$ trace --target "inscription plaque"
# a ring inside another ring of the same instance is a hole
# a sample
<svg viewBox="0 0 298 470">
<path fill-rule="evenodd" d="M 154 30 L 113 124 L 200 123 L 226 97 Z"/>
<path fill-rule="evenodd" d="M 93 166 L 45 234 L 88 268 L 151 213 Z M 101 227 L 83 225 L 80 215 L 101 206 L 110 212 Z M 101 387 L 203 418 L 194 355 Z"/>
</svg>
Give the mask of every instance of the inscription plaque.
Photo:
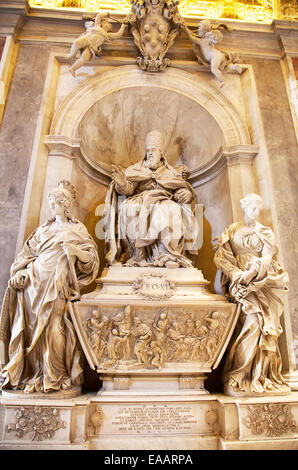
<svg viewBox="0 0 298 470">
<path fill-rule="evenodd" d="M 135 280 L 132 286 L 136 294 L 138 294 L 142 296 L 148 300 L 164 300 L 170 298 L 173 294 L 175 290 L 175 283 L 167 279 L 166 275 L 152 273 L 148 273 Z"/>
<path fill-rule="evenodd" d="M 130 406 L 118 408 L 116 410 L 112 421 L 113 431 L 115 432 L 136 433 L 143 433 L 158 434 L 164 432 L 168 433 L 187 432 L 189 433 L 196 432 L 199 422 L 198 418 L 194 415 L 192 406 L 190 405 L 179 406 L 161 405 L 151 405 Z"/>
</svg>

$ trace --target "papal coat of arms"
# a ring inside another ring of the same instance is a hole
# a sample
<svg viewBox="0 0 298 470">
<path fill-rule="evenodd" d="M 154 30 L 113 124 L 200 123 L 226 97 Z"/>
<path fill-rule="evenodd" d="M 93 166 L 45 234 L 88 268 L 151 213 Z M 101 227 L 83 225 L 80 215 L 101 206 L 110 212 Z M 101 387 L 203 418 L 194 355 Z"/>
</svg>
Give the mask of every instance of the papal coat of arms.
<svg viewBox="0 0 298 470">
<path fill-rule="evenodd" d="M 141 69 L 151 72 L 156 72 L 164 70 L 170 64 L 170 60 L 164 56 L 172 45 L 179 31 L 179 26 L 183 21 L 178 11 L 179 0 L 172 0 L 168 1 L 162 0 L 137 0 L 132 2 L 132 8 L 131 12 L 126 19 L 131 28 L 131 32 L 134 38 L 135 43 L 143 56 L 137 58 L 137 63 Z"/>
</svg>

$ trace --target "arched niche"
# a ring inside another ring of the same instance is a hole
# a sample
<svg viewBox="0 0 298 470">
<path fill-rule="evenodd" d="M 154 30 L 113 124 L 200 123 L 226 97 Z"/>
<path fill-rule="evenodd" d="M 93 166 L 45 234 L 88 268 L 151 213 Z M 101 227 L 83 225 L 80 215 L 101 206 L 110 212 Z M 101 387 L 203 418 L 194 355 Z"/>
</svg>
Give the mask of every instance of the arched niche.
<svg viewBox="0 0 298 470">
<path fill-rule="evenodd" d="M 109 94 L 121 89 L 139 87 L 159 88 L 175 92 L 201 105 L 215 120 L 222 131 L 224 138 L 224 144 L 228 146 L 251 143 L 249 134 L 246 126 L 238 111 L 228 98 L 217 89 L 205 82 L 200 81 L 198 77 L 187 72 L 171 68 L 162 73 L 156 74 L 143 72 L 135 66 L 123 66 L 103 73 L 87 79 L 77 86 L 67 97 L 57 110 L 54 116 L 49 134 L 76 139 L 78 135 L 78 128 L 83 117 L 94 104 Z"/>
<path fill-rule="evenodd" d="M 250 137 L 246 125 L 237 109 L 220 91 L 192 74 L 177 69 L 171 68 L 160 74 L 145 73 L 135 66 L 124 66 L 89 78 L 80 83 L 66 98 L 55 112 L 49 135 L 45 140 L 50 149 L 50 155 L 79 156 L 82 162 L 81 168 L 96 180 L 107 183 L 102 177 L 109 176 L 112 162 L 124 167 L 142 158 L 144 150 L 144 139 L 147 132 L 154 129 L 160 129 L 164 135 L 165 152 L 170 163 L 175 164 L 185 163 L 193 173 L 200 175 L 200 168 L 208 169 L 209 174 L 213 163 L 218 167 L 218 153 L 220 148 L 246 147 L 251 145 Z"/>
<path fill-rule="evenodd" d="M 144 154 L 144 138 L 149 130 L 158 129 L 163 132 L 166 157 L 172 165 L 184 163 L 190 168 L 191 182 L 197 189 L 199 200 L 205 207 L 204 234 L 204 244 L 197 263 L 198 267 L 205 266 L 205 277 L 214 283 L 216 271 L 211 260 L 213 256 L 212 239 L 222 231 L 225 226 L 236 218 L 233 207 L 233 199 L 239 201 L 241 196 L 241 178 L 250 181 L 243 169 L 237 174 L 237 166 L 240 161 L 242 165 L 250 164 L 252 156 L 256 156 L 256 148 L 252 145 L 246 123 L 232 102 L 218 89 L 193 74 L 169 67 L 164 73 L 145 73 L 135 66 L 125 66 L 116 68 L 88 78 L 71 91 L 54 113 L 49 135 L 45 139 L 50 151 L 49 168 L 45 191 L 57 183 L 57 171 L 53 170 L 59 165 L 59 177 L 71 178 L 77 184 L 80 206 L 78 215 L 92 233 L 97 219 L 93 215 L 103 201 L 113 162 L 123 168 L 139 160 Z M 230 179 L 230 166 L 233 174 Z"/>
<path fill-rule="evenodd" d="M 80 149 L 85 158 L 95 165 L 101 165 L 109 172 L 112 163 L 123 168 L 140 160 L 144 155 L 144 145 L 146 134 L 152 130 L 157 129 L 162 132 L 164 139 L 164 151 L 170 164 L 175 165 L 183 163 L 192 171 L 212 160 L 219 148 L 224 145 L 224 135 L 216 121 L 204 107 L 188 97 L 174 91 L 154 86 L 154 87 L 135 86 L 114 91 L 92 105 L 84 115 L 77 129 L 77 138 L 80 142 Z"/>
</svg>

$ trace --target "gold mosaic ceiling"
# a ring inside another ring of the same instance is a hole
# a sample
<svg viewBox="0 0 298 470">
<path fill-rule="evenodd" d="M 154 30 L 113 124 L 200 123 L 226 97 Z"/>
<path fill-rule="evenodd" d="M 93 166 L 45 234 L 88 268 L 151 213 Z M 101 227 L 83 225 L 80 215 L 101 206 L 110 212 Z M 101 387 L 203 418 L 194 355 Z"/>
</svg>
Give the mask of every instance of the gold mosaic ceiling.
<svg viewBox="0 0 298 470">
<path fill-rule="evenodd" d="M 186 18 L 202 18 L 219 19 L 226 18 L 240 20 L 247 22 L 260 23 L 271 23 L 273 19 L 297 19 L 298 4 L 298 0 L 211 0 L 207 1 L 193 0 L 181 0 L 179 7 L 180 14 Z M 108 1 L 100 0 L 29 0 L 29 6 L 50 9 L 73 9 L 91 12 L 97 11 L 101 9 L 116 13 L 126 14 L 130 11 L 131 5 L 129 0 L 112 0 Z"/>
</svg>

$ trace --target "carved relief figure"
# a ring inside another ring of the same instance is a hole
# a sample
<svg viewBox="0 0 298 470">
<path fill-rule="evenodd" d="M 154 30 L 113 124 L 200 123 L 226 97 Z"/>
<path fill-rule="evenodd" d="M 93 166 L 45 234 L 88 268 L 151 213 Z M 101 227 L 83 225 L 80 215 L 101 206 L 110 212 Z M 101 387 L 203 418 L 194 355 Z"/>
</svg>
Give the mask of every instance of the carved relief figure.
<svg viewBox="0 0 298 470">
<path fill-rule="evenodd" d="M 181 332 L 180 325 L 178 321 L 174 321 L 168 331 L 168 343 L 170 348 L 169 355 L 169 359 L 175 361 L 182 361 L 187 359 L 188 355 L 188 351 L 187 347 L 184 343 L 185 339 L 185 335 Z"/>
<path fill-rule="evenodd" d="M 142 70 L 153 72 L 163 71 L 170 63 L 170 59 L 164 58 L 168 50 L 172 45 L 179 31 L 179 25 L 182 20 L 179 14 L 178 9 L 179 1 L 175 0 L 166 1 L 164 0 L 138 0 L 132 2 L 132 10 L 125 20 L 130 26 L 131 32 L 134 38 L 135 43 L 143 56 L 137 58 L 137 63 Z"/>
<path fill-rule="evenodd" d="M 131 358 L 131 350 L 130 337 L 129 337 L 132 325 L 132 317 L 131 306 L 126 306 L 124 311 L 117 315 L 113 320 L 113 325 L 117 326 L 120 336 L 123 340 L 121 346 L 122 355 L 121 355 L 124 360 Z"/>
<path fill-rule="evenodd" d="M 98 309 L 92 309 L 91 317 L 88 323 L 89 334 L 92 347 L 93 347 L 95 354 L 99 361 L 103 358 L 107 344 L 106 338 L 109 325 L 110 321 L 106 316 L 101 314 Z"/>
<path fill-rule="evenodd" d="M 48 194 L 52 217 L 33 232 L 25 243 L 11 268 L 11 276 L 3 302 L 1 318 L 1 353 L 2 375 L 6 378 L 3 387 L 22 390 L 26 393 L 47 392 L 68 388 L 81 383 L 82 371 L 79 360 L 80 356 L 75 333 L 66 305 L 67 299 L 79 299 L 79 289 L 93 281 L 98 273 L 99 263 L 96 245 L 83 224 L 73 218 L 70 211 L 71 205 L 75 198 L 75 189 L 68 181 L 62 181 Z"/>
<path fill-rule="evenodd" d="M 168 313 L 168 309 L 163 309 L 160 314 L 158 319 L 153 321 L 153 329 L 157 344 L 160 346 L 161 350 L 161 363 L 165 362 L 167 358 L 166 345 L 167 334 L 169 323 Z"/>
<path fill-rule="evenodd" d="M 111 22 L 106 18 L 110 15 L 107 13 L 101 12 L 96 15 L 94 20 L 87 21 L 85 24 L 86 32 L 79 36 L 72 44 L 70 53 L 67 57 L 68 59 L 72 59 L 76 57 L 78 52 L 80 52 L 80 56 L 73 64 L 70 68 L 71 73 L 75 78 L 75 71 L 82 66 L 88 61 L 100 55 L 102 51 L 101 46 L 106 42 L 110 42 L 121 37 L 123 35 L 126 25 L 123 23 L 116 33 L 112 33 L 112 27 Z"/>
<path fill-rule="evenodd" d="M 161 369 L 166 362 L 198 361 L 207 362 L 211 360 L 221 341 L 226 324 L 225 316 L 219 312 L 211 312 L 199 319 L 194 317 L 193 313 L 182 310 L 166 307 L 159 311 L 158 315 L 143 320 L 132 311 L 132 306 L 126 305 L 124 310 L 108 318 L 106 314 L 100 313 L 96 309 L 91 312 L 91 318 L 84 324 L 92 347 L 98 360 L 99 366 L 105 369 L 125 366 L 131 368 L 145 368 L 149 369 L 156 368 Z"/>
<path fill-rule="evenodd" d="M 219 238 L 216 248 L 215 257 L 215 263 L 222 273 L 222 285 L 227 296 L 241 305 L 240 332 L 231 347 L 225 364 L 224 381 L 232 391 L 241 392 L 252 392 L 263 393 L 269 391 L 277 391 L 285 387 L 285 381 L 281 374 L 282 363 L 278 343 L 278 338 L 282 331 L 280 320 L 284 307 L 284 302 L 287 291 L 288 274 L 273 257 L 277 252 L 276 240 L 271 229 L 260 224 L 257 219 L 263 205 L 261 197 L 255 194 L 250 194 L 241 200 L 241 204 L 244 214 L 243 222 L 235 223 L 229 226 Z"/>
<path fill-rule="evenodd" d="M 117 367 L 119 360 L 131 360 L 132 358 L 131 338 L 132 318 L 131 306 L 126 306 L 123 312 L 121 312 L 111 319 L 110 325 L 110 329 L 107 336 L 107 344 L 105 357 L 108 359 L 103 363 L 103 367 Z M 97 357 L 100 363 L 102 356 L 100 359 L 97 355 Z"/>
<path fill-rule="evenodd" d="M 206 353 L 207 353 L 205 344 L 208 333 L 208 329 L 207 326 L 203 325 L 201 321 L 196 319 L 194 332 L 197 338 L 194 345 L 193 345 L 191 353 L 191 359 L 194 360 L 198 360 L 203 357 L 206 361 Z"/>
<path fill-rule="evenodd" d="M 118 329 L 114 328 L 110 331 L 109 338 L 107 345 L 107 353 L 109 358 L 112 359 L 117 360 L 121 359 L 121 343 L 126 339 L 122 337 L 121 337 L 119 332 Z"/>
<path fill-rule="evenodd" d="M 135 317 L 131 331 L 131 334 L 135 337 L 135 341 L 133 351 L 133 355 L 137 358 L 138 364 L 148 364 L 152 352 L 150 348 L 150 342 L 153 336 L 152 331 L 149 326 L 144 323 L 137 317 Z"/>
<path fill-rule="evenodd" d="M 153 131 L 146 136 L 146 153 L 144 158 L 139 162 L 129 167 L 123 173 L 114 165 L 113 170 L 113 179 L 106 197 L 104 215 L 107 253 L 106 258 L 110 265 L 121 262 L 128 266 L 186 267 L 192 267 L 192 263 L 186 256 L 186 251 L 193 254 L 197 253 L 197 243 L 199 227 L 191 206 L 196 200 L 196 196 L 190 184 L 182 177 L 181 172 L 168 164 L 163 153 L 163 135 L 158 131 Z M 117 195 L 126 196 L 125 200 L 118 199 Z"/>
<path fill-rule="evenodd" d="M 224 82 L 222 71 L 241 74 L 245 68 L 239 65 L 239 58 L 233 53 L 224 53 L 216 49 L 215 45 L 222 41 L 223 36 L 219 29 L 214 29 L 209 20 L 204 20 L 200 22 L 198 29 L 198 35 L 196 35 L 188 29 L 184 22 L 181 26 L 182 30 L 186 32 L 192 43 L 194 52 L 197 56 L 198 62 L 204 65 L 210 65 L 211 72 L 219 81 L 221 86 L 223 86 Z"/>
<path fill-rule="evenodd" d="M 212 312 L 210 316 L 206 317 L 206 321 L 210 332 L 210 336 L 209 345 L 213 345 L 214 343 L 214 347 L 219 342 L 224 329 L 223 327 L 223 323 L 221 321 L 221 316 L 219 312 Z"/>
<path fill-rule="evenodd" d="M 157 341 L 152 341 L 150 345 L 152 352 L 153 358 L 152 356 L 151 364 L 155 367 L 159 369 L 161 369 L 161 367 L 164 362 L 164 356 L 162 348 L 160 347 L 159 346 Z"/>
</svg>

